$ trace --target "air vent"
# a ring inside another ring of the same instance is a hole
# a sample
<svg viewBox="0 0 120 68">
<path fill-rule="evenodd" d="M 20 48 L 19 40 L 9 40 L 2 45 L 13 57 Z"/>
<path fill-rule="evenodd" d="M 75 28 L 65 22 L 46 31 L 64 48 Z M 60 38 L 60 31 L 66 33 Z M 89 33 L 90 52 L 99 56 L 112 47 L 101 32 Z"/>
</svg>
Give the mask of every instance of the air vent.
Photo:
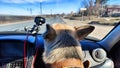
<svg viewBox="0 0 120 68">
<path fill-rule="evenodd" d="M 94 49 L 92 53 L 92 55 L 95 61 L 100 62 L 105 61 L 106 57 L 106 54 L 105 50 L 104 50 L 101 48 L 96 48 L 98 49 Z"/>
</svg>

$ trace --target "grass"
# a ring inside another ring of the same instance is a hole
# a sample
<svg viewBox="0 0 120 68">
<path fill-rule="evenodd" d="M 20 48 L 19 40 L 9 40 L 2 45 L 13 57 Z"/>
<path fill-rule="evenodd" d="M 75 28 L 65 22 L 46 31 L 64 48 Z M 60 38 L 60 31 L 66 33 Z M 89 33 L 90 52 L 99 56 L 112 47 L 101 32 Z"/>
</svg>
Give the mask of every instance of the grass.
<svg viewBox="0 0 120 68">
<path fill-rule="evenodd" d="M 112 17 L 104 18 L 106 17 L 102 17 L 98 18 L 94 18 L 90 23 L 89 21 L 89 24 L 93 24 L 106 25 L 114 26 L 115 25 L 120 21 L 119 17 Z"/>
<path fill-rule="evenodd" d="M 91 24 L 95 24 L 104 25 L 108 25 L 113 26 L 117 24 L 119 21 L 120 23 L 120 17 L 99 17 L 92 16 L 88 17 L 83 17 L 85 18 L 81 17 L 72 17 L 69 19 L 73 20 L 77 20 L 84 21 L 81 23 Z"/>
</svg>

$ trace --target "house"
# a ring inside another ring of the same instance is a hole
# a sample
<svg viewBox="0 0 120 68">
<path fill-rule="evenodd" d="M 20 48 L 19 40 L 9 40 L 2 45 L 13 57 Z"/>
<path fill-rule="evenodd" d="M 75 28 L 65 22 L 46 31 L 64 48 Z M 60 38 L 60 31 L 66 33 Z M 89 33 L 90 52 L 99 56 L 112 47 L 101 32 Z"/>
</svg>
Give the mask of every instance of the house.
<svg viewBox="0 0 120 68">
<path fill-rule="evenodd" d="M 110 5 L 106 6 L 106 11 L 109 16 L 120 16 L 120 5 Z"/>
</svg>

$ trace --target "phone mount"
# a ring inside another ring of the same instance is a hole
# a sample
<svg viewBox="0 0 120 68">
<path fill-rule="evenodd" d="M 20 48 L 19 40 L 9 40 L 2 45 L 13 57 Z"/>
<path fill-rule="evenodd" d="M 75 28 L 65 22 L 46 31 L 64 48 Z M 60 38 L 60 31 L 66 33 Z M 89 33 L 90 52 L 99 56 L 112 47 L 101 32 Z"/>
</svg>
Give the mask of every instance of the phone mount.
<svg viewBox="0 0 120 68">
<path fill-rule="evenodd" d="M 39 26 L 40 26 L 45 23 L 45 18 L 41 17 L 35 17 L 34 21 L 38 27 Z"/>
<path fill-rule="evenodd" d="M 46 20 L 45 19 L 45 18 L 39 16 L 35 17 L 34 21 L 35 23 L 32 28 L 28 27 L 30 28 L 26 27 L 23 29 L 29 33 L 33 33 L 31 34 L 36 35 L 40 30 L 40 25 L 41 27 L 43 23 L 44 24 Z"/>
</svg>

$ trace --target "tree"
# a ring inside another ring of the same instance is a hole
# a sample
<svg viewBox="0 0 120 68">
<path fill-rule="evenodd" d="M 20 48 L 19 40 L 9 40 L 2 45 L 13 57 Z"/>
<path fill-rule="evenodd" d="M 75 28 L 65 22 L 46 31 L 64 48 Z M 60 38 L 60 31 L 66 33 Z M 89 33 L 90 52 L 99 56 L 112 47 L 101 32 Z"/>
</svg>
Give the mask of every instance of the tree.
<svg viewBox="0 0 120 68">
<path fill-rule="evenodd" d="M 94 3 L 105 4 L 110 0 L 96 0 L 96 2 Z"/>
<path fill-rule="evenodd" d="M 95 14 L 99 16 L 100 15 L 104 12 L 103 7 L 109 0 L 96 0 L 95 3 L 95 11 L 96 13 Z"/>
<path fill-rule="evenodd" d="M 87 10 L 85 13 L 88 13 L 85 15 L 92 15 L 93 13 L 93 5 L 94 7 L 93 3 L 94 5 L 94 0 L 82 0 L 82 2 L 84 6 Z M 79 11 L 79 13 L 80 13 L 80 12 Z"/>
<path fill-rule="evenodd" d="M 82 6 L 83 4 L 86 9 L 87 7 L 87 11 L 85 12 L 89 13 L 86 15 L 93 15 L 94 14 L 99 15 L 102 10 L 102 5 L 106 4 L 107 2 L 108 1 L 110 0 L 80 0 L 82 1 Z M 79 9 L 78 13 L 81 13 Z"/>
</svg>

